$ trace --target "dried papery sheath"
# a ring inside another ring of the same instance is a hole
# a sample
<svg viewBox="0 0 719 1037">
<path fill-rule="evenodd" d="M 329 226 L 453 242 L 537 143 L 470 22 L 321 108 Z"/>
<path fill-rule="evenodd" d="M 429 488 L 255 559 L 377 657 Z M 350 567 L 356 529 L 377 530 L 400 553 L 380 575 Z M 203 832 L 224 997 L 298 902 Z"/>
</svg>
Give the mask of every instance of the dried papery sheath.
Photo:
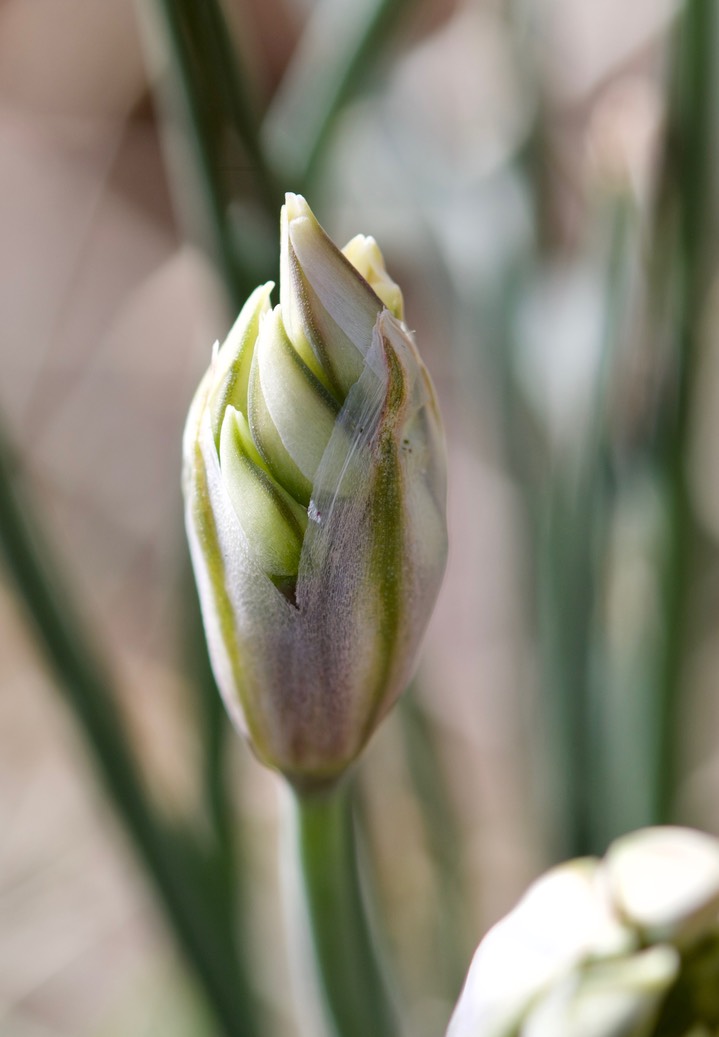
<svg viewBox="0 0 719 1037">
<path fill-rule="evenodd" d="M 184 485 L 188 534 L 213 667 L 228 710 L 261 759 L 303 786 L 331 781 L 350 764 L 411 677 L 419 646 L 440 585 L 446 554 L 444 440 L 433 387 L 402 316 L 402 294 L 386 272 L 380 250 L 372 238 L 356 237 L 342 253 L 330 242 L 302 197 L 288 194 L 281 218 L 280 306 L 270 306 L 271 284 L 258 288 L 249 299 L 224 344 L 216 351 L 191 407 L 184 438 Z"/>
<path fill-rule="evenodd" d="M 719 1032 L 719 840 L 694 830 L 666 827 L 640 830 L 613 843 L 604 860 L 582 859 L 562 864 L 538 879 L 511 913 L 496 925 L 479 945 L 446 1037 L 711 1037 Z"/>
</svg>

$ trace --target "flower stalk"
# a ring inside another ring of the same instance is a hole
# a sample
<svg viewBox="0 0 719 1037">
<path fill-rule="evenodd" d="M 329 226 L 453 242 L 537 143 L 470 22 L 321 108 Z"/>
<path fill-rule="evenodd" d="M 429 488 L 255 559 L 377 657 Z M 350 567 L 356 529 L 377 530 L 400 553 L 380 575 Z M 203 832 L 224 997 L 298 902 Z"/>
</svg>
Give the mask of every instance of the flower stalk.
<svg viewBox="0 0 719 1037">
<path fill-rule="evenodd" d="M 341 782 L 332 789 L 311 793 L 296 792 L 293 797 L 295 835 L 304 896 L 304 904 L 317 974 L 320 978 L 328 1016 L 336 1037 L 397 1037 L 399 1031 L 394 1010 L 369 928 L 362 896 L 356 851 L 349 782 Z"/>
</svg>

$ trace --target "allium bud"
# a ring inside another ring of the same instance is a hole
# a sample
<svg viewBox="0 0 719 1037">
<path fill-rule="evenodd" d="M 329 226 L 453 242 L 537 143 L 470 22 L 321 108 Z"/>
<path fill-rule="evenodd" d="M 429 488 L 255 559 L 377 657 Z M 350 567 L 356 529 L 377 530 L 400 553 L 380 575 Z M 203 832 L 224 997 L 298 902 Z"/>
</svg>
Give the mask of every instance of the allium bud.
<svg viewBox="0 0 719 1037">
<path fill-rule="evenodd" d="M 560 865 L 535 882 L 514 910 L 488 933 L 478 948 L 446 1037 L 707 1037 L 719 1033 L 719 840 L 692 830 L 668 827 L 644 829 L 616 841 L 603 860 L 583 859 Z"/>
<path fill-rule="evenodd" d="M 271 283 L 258 288 L 249 298 L 224 344 L 216 350 L 191 407 L 184 438 L 184 485 L 188 534 L 213 668 L 227 708 L 260 759 L 303 786 L 331 781 L 355 758 L 412 675 L 419 644 L 437 595 L 446 557 L 444 440 L 433 387 L 402 316 L 402 298 L 373 239 L 358 236 L 341 253 L 324 233 L 303 198 L 289 194 L 281 215 L 280 306 L 270 307 Z"/>
</svg>

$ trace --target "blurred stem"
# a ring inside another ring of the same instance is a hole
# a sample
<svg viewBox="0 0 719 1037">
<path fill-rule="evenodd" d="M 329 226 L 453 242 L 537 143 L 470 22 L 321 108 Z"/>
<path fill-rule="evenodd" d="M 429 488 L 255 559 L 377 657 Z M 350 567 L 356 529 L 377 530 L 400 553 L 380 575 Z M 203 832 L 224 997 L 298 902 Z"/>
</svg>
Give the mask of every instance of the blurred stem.
<svg viewBox="0 0 719 1037">
<path fill-rule="evenodd" d="M 278 168 L 283 169 L 294 190 L 305 191 L 316 175 L 338 116 L 347 103 L 370 78 L 393 38 L 393 31 L 405 9 L 410 7 L 409 0 L 322 0 L 314 8 L 295 55 L 265 120 L 263 136 Z"/>
<path fill-rule="evenodd" d="M 296 826 L 300 866 L 317 972 L 336 1037 L 397 1037 L 398 1029 L 380 965 L 377 959 L 363 904 L 355 845 L 349 788 L 343 783 L 321 792 L 295 792 Z"/>
<path fill-rule="evenodd" d="M 606 850 L 609 832 L 613 838 L 623 833 L 620 810 L 607 777 L 607 770 L 621 741 L 621 732 L 612 728 L 611 697 L 605 683 L 610 672 L 606 629 L 605 596 L 611 521 L 617 498 L 613 401 L 617 399 L 618 377 L 624 369 L 619 358 L 626 348 L 626 324 L 632 285 L 633 259 L 632 245 L 636 240 L 638 215 L 631 194 L 618 193 L 609 200 L 609 240 L 606 258 L 606 303 L 597 386 L 576 492 L 580 505 L 580 536 L 586 537 L 587 573 L 591 590 L 587 607 L 584 657 L 581 749 L 585 754 L 584 763 L 588 838 L 583 848 L 577 847 L 577 852 L 601 854 Z M 633 750 L 639 754 L 644 747 L 637 745 Z M 642 776 L 647 774 L 646 766 L 641 767 Z"/>
<path fill-rule="evenodd" d="M 677 756 L 677 731 L 686 639 L 692 557 L 693 516 L 685 471 L 693 393 L 700 342 L 700 326 L 705 307 L 707 288 L 707 235 L 714 235 L 714 208 L 712 200 L 715 146 L 715 71 L 716 0 L 686 0 L 678 29 L 678 45 L 673 86 L 676 91 L 667 135 L 669 175 L 675 174 L 678 195 L 679 295 L 676 340 L 676 399 L 667 442 L 665 462 L 669 486 L 669 541 L 664 587 L 665 646 L 659 692 L 657 749 L 653 776 L 655 792 L 655 823 L 670 820 L 678 775 Z"/>
<path fill-rule="evenodd" d="M 238 64 L 221 10 L 215 0 L 154 0 L 157 30 L 149 44 L 161 46 L 165 52 L 163 64 L 170 68 L 171 81 L 161 85 L 169 108 L 179 103 L 182 128 L 190 137 L 204 207 L 203 222 L 224 282 L 233 312 L 237 312 L 261 276 L 243 257 L 246 253 L 239 248 L 229 210 L 233 198 L 228 178 L 227 137 L 233 129 L 246 150 L 255 184 L 271 225 L 275 226 L 279 212 L 280 192 L 259 140 L 257 124 L 239 74 Z M 184 172 L 177 161 L 175 171 L 179 179 Z"/>
<path fill-rule="evenodd" d="M 438 921 L 437 951 L 434 957 L 437 974 L 432 977 L 433 989 L 453 1003 L 458 996 L 466 973 L 466 965 L 471 949 L 466 926 L 466 900 L 460 865 L 461 836 L 460 825 L 440 756 L 436 731 L 423 703 L 419 700 L 416 687 L 412 687 L 401 699 L 398 708 L 408 768 L 416 794 L 416 801 L 422 814 L 424 831 L 433 865 L 436 888 L 436 917 Z"/>
<path fill-rule="evenodd" d="M 190 218 L 196 205 L 223 282 L 231 311 L 237 313 L 256 283 L 266 277 L 260 250 L 238 238 L 231 205 L 238 200 L 237 173 L 249 172 L 270 227 L 276 228 L 281 194 L 274 174 L 267 161 L 259 137 L 259 122 L 218 0 L 154 0 L 155 21 L 150 27 L 149 46 L 158 45 L 162 51 L 161 71 L 169 70 L 167 81 L 160 84 L 166 106 L 178 118 L 181 134 L 191 142 L 195 174 L 194 191 L 184 197 Z M 203 787 L 206 811 L 213 833 L 210 864 L 212 877 L 207 891 L 217 927 L 226 931 L 233 958 L 237 964 L 239 989 L 246 985 L 244 966 L 246 958 L 242 928 L 235 928 L 237 902 L 243 898 L 234 837 L 235 826 L 225 770 L 229 725 L 210 668 L 195 591 L 188 587 L 192 627 L 189 639 L 203 735 Z M 239 167 L 231 151 L 233 133 L 242 146 L 250 165 Z M 169 166 L 181 186 L 186 173 L 181 152 Z"/>
<path fill-rule="evenodd" d="M 242 143 L 254 170 L 254 178 L 261 202 L 274 226 L 282 194 L 273 170 L 268 163 L 260 138 L 260 121 L 252 102 L 246 78 L 241 73 L 240 55 L 232 40 L 219 0 L 204 0 L 200 5 L 194 0 L 174 0 L 174 5 L 180 14 L 178 27 L 184 34 L 188 47 L 195 49 L 196 76 L 203 76 L 204 83 L 188 78 L 187 85 L 198 93 L 207 82 L 209 96 L 215 97 L 220 112 L 226 113 L 227 125 L 233 129 Z M 173 0 L 162 0 L 167 10 L 173 6 Z M 205 110 L 206 120 L 214 113 Z M 214 152 L 219 155 L 220 149 L 216 147 Z"/>
<path fill-rule="evenodd" d="M 91 749 L 94 765 L 142 860 L 161 900 L 167 919 L 198 978 L 225 1034 L 229 1037 L 254 1037 L 258 1032 L 252 1024 L 249 985 L 232 958 L 227 926 L 215 927 L 198 874 L 202 867 L 200 857 L 159 820 L 146 797 L 111 688 L 111 679 L 73 605 L 69 589 L 61 581 L 27 495 L 22 490 L 18 476 L 18 465 L 0 428 L 0 549 L 23 603 L 36 628 L 41 645 L 68 704 Z"/>
<path fill-rule="evenodd" d="M 180 101 L 180 114 L 183 127 L 192 141 L 205 226 L 210 228 L 217 262 L 232 311 L 238 311 L 258 278 L 255 271 L 244 264 L 230 216 L 231 186 L 228 182 L 227 135 L 232 129 L 245 149 L 259 195 L 274 228 L 279 214 L 279 190 L 259 142 L 259 125 L 218 0 L 155 0 L 159 38 L 167 50 L 166 61 L 171 70 L 169 103 Z M 189 603 L 191 665 L 194 673 L 202 719 L 205 806 L 214 834 L 213 860 L 216 868 L 215 898 L 222 902 L 226 918 L 233 919 L 238 892 L 237 862 L 233 844 L 233 818 L 225 771 L 228 722 L 209 664 L 202 625 L 191 575 L 188 568 L 185 600 Z M 174 168 L 178 176 L 184 171 Z"/>
<path fill-rule="evenodd" d="M 197 697 L 197 708 L 200 718 L 202 745 L 202 783 L 204 811 L 212 830 L 213 839 L 212 854 L 216 866 L 217 880 L 215 892 L 228 920 L 234 920 L 238 901 L 241 897 L 241 874 L 235 843 L 236 822 L 226 772 L 232 729 L 213 675 L 210 663 L 194 580 L 188 557 L 185 555 L 182 577 L 182 591 L 183 615 L 187 650 L 186 661 Z"/>
<path fill-rule="evenodd" d="M 612 200 L 610 236 L 606 262 L 607 275 L 605 321 L 602 333 L 599 371 L 586 432 L 574 457 L 559 468 L 549 486 L 546 519 L 540 527 L 539 571 L 541 640 L 544 654 L 544 684 L 550 697 L 550 724 L 557 756 L 555 779 L 557 798 L 563 805 L 558 834 L 558 856 L 578 856 L 605 851 L 604 833 L 612 828 L 611 807 L 602 773 L 603 763 L 597 732 L 598 711 L 602 696 L 596 696 L 596 675 L 605 669 L 597 664 L 596 652 L 602 649 L 598 635 L 609 513 L 612 505 L 610 419 L 608 403 L 616 374 L 616 359 L 621 340 L 628 286 L 627 249 L 631 225 L 629 200 L 621 197 Z"/>
<path fill-rule="evenodd" d="M 238 865 L 233 838 L 235 825 L 226 772 L 229 737 L 233 732 L 211 670 L 205 647 L 204 658 L 200 657 L 200 664 L 203 672 L 197 674 L 197 685 L 205 706 L 204 755 L 204 782 L 206 806 L 215 832 L 218 863 L 224 891 L 224 906 L 230 917 L 234 919 L 234 912 L 238 891 Z M 197 629 L 203 631 L 201 625 Z"/>
</svg>

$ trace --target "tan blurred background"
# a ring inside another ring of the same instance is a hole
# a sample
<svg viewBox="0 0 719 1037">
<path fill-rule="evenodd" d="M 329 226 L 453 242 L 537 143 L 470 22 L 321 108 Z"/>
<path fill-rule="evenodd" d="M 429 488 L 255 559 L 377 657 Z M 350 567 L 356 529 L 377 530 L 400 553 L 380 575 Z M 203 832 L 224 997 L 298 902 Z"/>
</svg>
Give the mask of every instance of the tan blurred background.
<svg viewBox="0 0 719 1037">
<path fill-rule="evenodd" d="M 179 597 L 186 592 L 179 473 L 180 437 L 186 408 L 213 341 L 227 329 L 218 286 L 207 260 L 185 240 L 174 217 L 133 4 L 126 0 L 2 0 L 0 15 L 0 405 L 85 614 L 111 654 L 144 769 L 170 811 L 192 810 L 196 738 L 185 722 L 190 693 L 183 675 Z M 476 290 L 462 272 L 482 270 L 485 287 L 501 276 L 504 251 L 525 235 L 527 215 L 503 166 L 526 126 L 533 100 L 514 65 L 501 3 L 459 1 L 421 5 L 380 92 L 352 105 L 338 130 L 322 212 L 327 230 L 341 240 L 361 230 L 378 236 L 397 279 L 407 283 L 407 310 L 443 397 L 450 438 L 450 568 L 428 641 L 421 694 L 440 726 L 453 799 L 467 833 L 461 868 L 473 893 L 467 908 L 467 947 L 510 905 L 544 860 L 532 783 L 535 669 L 525 607 L 526 576 L 516 490 L 500 458 L 492 396 L 465 392 L 446 343 L 455 330 L 438 291 L 428 290 L 422 252 L 430 238 L 463 293 Z M 10 588 L 0 582 L 0 1036 L 7 1037 L 133 1037 L 204 1032 L 201 1013 L 127 842 L 96 785 L 85 749 L 42 663 Z M 651 120 L 670 5 L 659 0 L 581 4 L 561 0 L 544 22 L 538 49 L 546 74 L 556 151 L 554 228 L 568 253 L 581 235 L 589 128 L 617 82 L 638 91 L 640 130 Z M 276 909 L 276 782 L 236 746 L 239 794 L 248 819 L 257 947 L 280 1003 L 285 972 L 271 973 L 283 941 Z M 383 783 L 407 781 L 397 763 L 399 736 L 392 720 L 374 741 L 365 767 L 388 859 L 383 878 L 407 918 L 431 895 L 409 790 L 401 823 L 384 809 Z M 261 98 L 274 89 L 310 4 L 235 0 L 231 15 Z M 700 804 L 717 763 L 705 750 L 692 794 Z M 404 193 L 421 195 L 425 227 L 408 226 Z M 699 683 L 705 718 L 718 721 L 712 679 Z M 404 954 L 432 954 L 411 944 L 412 925 L 404 925 Z M 388 833 L 394 831 L 407 856 L 398 869 Z M 433 1016 L 418 991 L 418 1018 Z M 482 222 L 467 226 L 469 203 Z"/>
</svg>

